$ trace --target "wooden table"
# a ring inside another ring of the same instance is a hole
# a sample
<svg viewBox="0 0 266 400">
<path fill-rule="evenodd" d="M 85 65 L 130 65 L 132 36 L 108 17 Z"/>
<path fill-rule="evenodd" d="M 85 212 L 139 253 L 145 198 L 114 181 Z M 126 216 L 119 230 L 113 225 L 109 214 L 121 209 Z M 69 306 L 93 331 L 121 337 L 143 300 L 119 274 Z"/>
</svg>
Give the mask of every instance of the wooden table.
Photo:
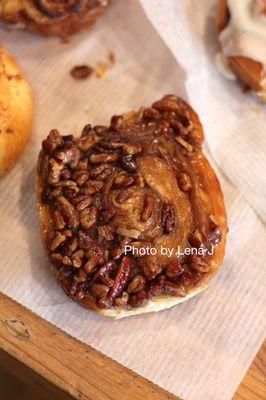
<svg viewBox="0 0 266 400">
<path fill-rule="evenodd" d="M 36 315 L 4 294 L 0 294 L 0 366 L 11 372 L 43 394 L 49 399 L 64 400 L 76 399 L 81 400 L 167 400 L 177 400 L 177 397 L 171 394 L 96 350 L 91 347 L 80 342 Z M 247 374 L 232 400 L 266 400 L 265 383 L 265 361 L 266 345 L 264 344 L 250 368 Z"/>
</svg>

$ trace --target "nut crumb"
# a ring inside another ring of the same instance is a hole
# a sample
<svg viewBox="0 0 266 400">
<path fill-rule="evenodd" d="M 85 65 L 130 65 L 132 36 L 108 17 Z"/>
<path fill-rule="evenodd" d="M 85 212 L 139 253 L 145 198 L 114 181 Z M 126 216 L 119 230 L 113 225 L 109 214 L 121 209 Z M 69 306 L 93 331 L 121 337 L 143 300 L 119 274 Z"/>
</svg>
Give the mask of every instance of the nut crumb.
<svg viewBox="0 0 266 400">
<path fill-rule="evenodd" d="M 80 80 L 85 79 L 86 79 L 90 76 L 91 76 L 93 72 L 93 68 L 87 65 L 80 65 L 82 66 L 77 66 L 73 68 L 72 69 L 70 72 L 73 78 Z"/>
</svg>

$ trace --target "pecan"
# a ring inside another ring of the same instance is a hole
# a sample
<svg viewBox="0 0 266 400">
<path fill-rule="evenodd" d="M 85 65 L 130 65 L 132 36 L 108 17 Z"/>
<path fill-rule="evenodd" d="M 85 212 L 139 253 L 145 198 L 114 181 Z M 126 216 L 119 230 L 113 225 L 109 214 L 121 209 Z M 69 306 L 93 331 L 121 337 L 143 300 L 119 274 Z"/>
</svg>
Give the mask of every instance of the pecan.
<svg viewBox="0 0 266 400">
<path fill-rule="evenodd" d="M 68 167 L 64 165 L 64 167 L 61 172 L 60 177 L 65 180 L 69 180 L 71 177 L 71 172 L 68 168 Z"/>
<path fill-rule="evenodd" d="M 156 281 L 151 282 L 149 289 L 147 293 L 147 298 L 152 298 L 152 297 L 160 295 L 163 291 L 163 287 L 165 279 L 164 276 L 160 275 L 154 280 Z"/>
<path fill-rule="evenodd" d="M 192 186 L 190 178 L 186 173 L 181 173 L 178 178 L 178 180 L 179 186 L 182 191 L 187 192 L 190 190 L 191 190 Z"/>
<path fill-rule="evenodd" d="M 161 221 L 164 232 L 165 233 L 170 233 L 173 229 L 175 225 L 175 214 L 173 206 L 167 204 L 163 204 L 165 205 L 162 207 L 161 217 Z"/>
<path fill-rule="evenodd" d="M 112 228 L 108 225 L 105 225 L 98 227 L 98 235 L 102 237 L 108 241 L 110 241 L 114 239 L 114 236 Z"/>
<path fill-rule="evenodd" d="M 128 187 L 132 185 L 134 183 L 135 179 L 133 176 L 126 176 L 125 174 L 121 174 L 117 176 L 114 181 L 114 185 L 118 187 Z"/>
<path fill-rule="evenodd" d="M 88 160 L 87 158 L 83 158 L 82 160 L 81 158 L 77 166 L 77 170 L 81 170 L 86 171 L 88 167 Z"/>
<path fill-rule="evenodd" d="M 83 232 L 85 231 L 79 230 L 78 233 L 78 243 L 80 248 L 84 250 L 88 250 L 91 244 L 92 240 L 88 233 Z"/>
<path fill-rule="evenodd" d="M 42 146 L 44 151 L 49 154 L 52 154 L 54 150 L 56 150 L 57 147 L 61 145 L 62 141 L 62 138 L 60 134 L 56 129 L 52 129 L 49 134 L 47 138 L 42 142 Z"/>
<path fill-rule="evenodd" d="M 116 202 L 120 204 L 129 199 L 130 198 L 132 193 L 126 189 L 122 190 L 120 190 L 117 194 L 115 198 Z"/>
<path fill-rule="evenodd" d="M 98 263 L 98 257 L 94 256 L 93 256 L 88 259 L 88 260 L 85 264 L 83 268 L 86 273 L 89 274 L 95 271 L 95 269 Z"/>
<path fill-rule="evenodd" d="M 72 262 L 74 267 L 76 268 L 80 268 L 82 265 L 84 255 L 84 251 L 82 250 L 77 250 L 72 256 Z"/>
<path fill-rule="evenodd" d="M 141 152 L 142 150 L 142 146 L 138 143 L 128 143 L 123 145 L 123 153 L 127 155 L 133 155 Z"/>
<path fill-rule="evenodd" d="M 146 303 L 147 303 L 148 300 L 146 292 L 144 290 L 142 291 L 137 293 L 130 296 L 128 302 L 129 305 L 133 307 L 137 307 L 142 306 Z"/>
<path fill-rule="evenodd" d="M 47 182 L 52 185 L 59 182 L 60 178 L 60 174 L 64 167 L 63 163 L 59 162 L 52 158 L 51 158 L 49 163 L 50 165 L 49 173 L 48 177 Z"/>
<path fill-rule="evenodd" d="M 123 116 L 119 115 L 114 115 L 111 119 L 110 129 L 115 131 L 119 131 L 123 126 L 123 122 L 124 122 Z"/>
<path fill-rule="evenodd" d="M 90 177 L 94 179 L 97 178 L 97 180 L 104 181 L 110 176 L 113 171 L 113 166 L 107 163 L 104 163 L 100 165 L 91 169 L 90 172 Z"/>
<path fill-rule="evenodd" d="M 130 278 L 130 274 L 132 270 L 133 266 L 133 263 L 129 256 L 124 256 L 117 270 L 113 285 L 110 289 L 107 296 L 108 299 L 114 299 L 115 297 L 119 297 L 121 293 L 122 293 Z"/>
<path fill-rule="evenodd" d="M 69 238 L 70 237 L 72 236 L 72 230 L 68 229 L 64 229 L 66 230 L 62 230 L 61 233 L 65 235 L 65 236 Z"/>
<path fill-rule="evenodd" d="M 83 290 L 85 289 L 80 288 L 76 291 L 75 296 L 75 298 L 78 300 L 82 300 L 86 295 L 85 291 Z"/>
<path fill-rule="evenodd" d="M 143 266 L 143 271 L 148 280 L 150 280 L 154 279 L 157 275 L 161 273 L 162 268 L 154 262 L 150 261 L 147 261 Z"/>
<path fill-rule="evenodd" d="M 176 136 L 175 139 L 182 147 L 190 153 L 194 152 L 192 151 L 194 150 L 192 145 L 186 141 L 180 136 Z"/>
<path fill-rule="evenodd" d="M 154 205 L 154 199 L 152 195 L 146 195 L 145 197 L 143 207 L 140 216 L 141 221 L 145 222 L 149 219 L 152 214 L 153 209 Z"/>
<path fill-rule="evenodd" d="M 195 247 L 199 249 L 203 244 L 203 240 L 201 232 L 197 229 L 188 237 L 188 239 L 190 244 Z"/>
<path fill-rule="evenodd" d="M 82 282 L 86 282 L 87 278 L 87 276 L 86 272 L 82 269 L 80 269 L 82 268 L 78 269 L 77 275 L 76 273 L 74 277 L 75 282 L 79 282 L 78 283 Z"/>
<path fill-rule="evenodd" d="M 163 287 L 163 293 L 170 296 L 175 296 L 182 297 L 186 296 L 186 290 L 184 286 L 170 281 L 165 281 Z"/>
<path fill-rule="evenodd" d="M 137 169 L 137 164 L 135 160 L 133 155 L 129 154 L 131 155 L 125 155 L 121 157 L 120 162 L 121 166 L 126 170 L 129 172 L 135 172 Z"/>
<path fill-rule="evenodd" d="M 165 271 L 167 276 L 170 278 L 175 278 L 182 274 L 184 270 L 184 269 L 181 264 L 179 260 L 175 260 L 175 261 L 170 262 L 167 266 Z"/>
<path fill-rule="evenodd" d="M 127 292 L 123 291 L 122 296 L 120 297 L 115 298 L 114 301 L 114 305 L 117 307 L 123 308 L 127 307 L 127 303 L 128 303 L 129 296 Z"/>
<path fill-rule="evenodd" d="M 207 261 L 204 260 L 201 256 L 197 255 L 191 255 L 189 261 L 189 268 L 193 270 L 194 271 L 201 273 L 206 273 L 210 271 L 210 266 Z"/>
<path fill-rule="evenodd" d="M 73 173 L 72 174 L 72 179 L 80 186 L 82 186 L 89 178 L 89 173 L 88 171 L 80 170 L 81 171 L 76 171 Z"/>
<path fill-rule="evenodd" d="M 130 293 L 136 293 L 141 291 L 144 290 L 146 284 L 146 280 L 144 276 L 140 275 L 136 275 L 129 284 L 127 288 L 127 292 Z"/>
<path fill-rule="evenodd" d="M 104 223 L 108 223 L 113 218 L 115 214 L 115 210 L 114 208 L 110 206 L 105 208 L 100 211 L 100 215 L 99 218 L 100 222 Z"/>
<path fill-rule="evenodd" d="M 62 264 L 63 256 L 59 253 L 51 253 L 50 255 L 50 259 L 52 263 L 58 266 L 60 266 Z"/>
<path fill-rule="evenodd" d="M 56 204 L 59 211 L 60 211 L 63 218 L 67 226 L 71 228 L 75 228 L 77 227 L 79 222 L 78 220 L 78 216 L 76 211 L 72 204 L 63 196 L 59 196 L 56 200 Z"/>
<path fill-rule="evenodd" d="M 69 239 L 67 245 L 67 254 L 71 256 L 76 250 L 78 246 L 78 239 L 75 237 L 73 237 Z"/>
<path fill-rule="evenodd" d="M 80 65 L 82 66 L 77 66 L 72 68 L 70 72 L 73 78 L 77 79 L 78 80 L 85 79 L 92 75 L 94 69 L 87 65 Z"/>
<path fill-rule="evenodd" d="M 86 134 L 86 135 L 80 137 L 77 143 L 79 149 L 83 151 L 87 151 L 88 150 L 96 143 L 101 139 L 94 133 L 93 132 L 92 134 L 93 130 L 90 135 Z"/>
<path fill-rule="evenodd" d="M 62 215 L 59 211 L 55 210 L 57 211 L 54 211 L 52 217 L 53 215 L 54 226 L 55 224 L 56 229 L 63 229 L 65 227 L 65 223 L 63 219 Z"/>
<path fill-rule="evenodd" d="M 183 273 L 179 276 L 178 281 L 181 285 L 188 286 L 193 284 L 195 285 L 200 277 L 200 275 L 198 272 L 186 269 L 185 269 Z"/>
<path fill-rule="evenodd" d="M 179 112 L 180 110 L 180 108 L 176 101 L 174 99 L 170 99 L 164 98 L 160 100 L 153 103 L 152 107 L 160 111 L 168 111 Z"/>
<path fill-rule="evenodd" d="M 119 259 L 124 252 L 125 250 L 125 246 L 132 241 L 131 240 L 129 237 L 124 237 L 118 244 L 117 246 L 112 249 L 112 256 L 115 260 Z"/>
<path fill-rule="evenodd" d="M 191 128 L 190 127 L 190 123 L 189 119 L 185 116 L 184 115 L 180 115 L 178 116 L 180 120 L 172 119 L 170 120 L 170 124 L 175 130 L 177 134 L 184 136 L 188 135 L 189 132 Z"/>
<path fill-rule="evenodd" d="M 109 274 L 115 270 L 116 268 L 116 263 L 112 260 L 107 261 L 102 267 L 100 267 L 98 271 L 94 274 L 93 281 L 97 281 L 100 280 L 106 285 L 109 287 L 112 287 L 114 283 L 112 279 L 110 278 Z"/>
<path fill-rule="evenodd" d="M 98 299 L 105 297 L 106 297 L 107 294 L 109 290 L 109 287 L 105 285 L 101 284 L 93 284 L 90 289 L 91 292 L 93 296 L 94 297 Z"/>
<path fill-rule="evenodd" d="M 66 238 L 66 236 L 61 233 L 62 232 L 56 231 L 55 235 L 52 241 L 50 246 L 50 250 L 53 251 L 56 249 L 65 242 Z"/>
<path fill-rule="evenodd" d="M 97 218 L 97 211 L 98 213 L 97 207 L 93 206 L 89 206 L 91 207 L 86 208 L 80 212 L 80 221 L 81 225 L 84 229 L 88 229 L 92 227 L 95 223 Z"/>
<path fill-rule="evenodd" d="M 145 182 L 144 178 L 140 175 L 139 175 L 135 177 L 135 182 L 133 183 L 137 186 L 144 188 L 145 186 Z"/>
<path fill-rule="evenodd" d="M 59 197 L 62 193 L 62 189 L 59 187 L 52 189 L 48 187 L 49 188 L 45 188 L 42 192 L 42 201 L 45 203 L 49 201 L 51 199 Z"/>
<path fill-rule="evenodd" d="M 56 186 L 72 189 L 76 192 L 75 193 L 79 190 L 77 187 L 77 186 L 76 182 L 75 182 L 71 180 L 60 180 L 59 182 L 54 185 Z"/>
<path fill-rule="evenodd" d="M 118 160 L 119 155 L 115 153 L 102 153 L 100 154 L 92 154 L 89 158 L 91 162 L 96 164 L 101 163 L 113 162 L 117 160 Z"/>
<path fill-rule="evenodd" d="M 64 266 L 70 266 L 72 265 L 72 261 L 71 260 L 68 256 L 64 256 L 62 259 L 62 262 Z"/>
<path fill-rule="evenodd" d="M 143 111 L 143 117 L 147 119 L 160 119 L 161 117 L 161 115 L 159 111 L 154 108 L 148 107 L 150 108 L 145 108 Z"/>
<path fill-rule="evenodd" d="M 85 198 L 76 204 L 76 208 L 78 211 L 82 211 L 83 210 L 92 204 L 93 200 L 92 197 L 88 196 L 85 197 L 87 198 Z"/>
<path fill-rule="evenodd" d="M 170 123 L 167 121 L 162 121 L 160 125 L 160 133 L 163 135 L 168 133 L 170 128 Z"/>
<path fill-rule="evenodd" d="M 100 266 L 104 261 L 105 257 L 105 247 L 93 240 L 90 241 L 92 242 L 90 242 L 86 252 L 86 256 L 89 260 L 92 256 L 93 257 L 97 258 L 97 262 Z"/>
<path fill-rule="evenodd" d="M 65 187 L 64 189 L 64 193 L 68 200 L 70 200 L 72 203 L 73 198 L 77 195 L 78 192 L 79 194 L 79 188 L 77 186 L 73 186 L 71 187 Z"/>
<path fill-rule="evenodd" d="M 74 168 L 77 166 L 80 159 L 81 154 L 80 151 L 76 145 L 67 145 L 56 151 L 55 156 L 65 164 L 70 166 L 70 168 Z"/>
<path fill-rule="evenodd" d="M 89 194 L 91 195 L 96 193 L 99 192 L 102 188 L 104 184 L 102 181 L 94 180 L 88 180 L 85 184 L 84 189 L 83 187 L 82 192 L 85 194 Z"/>
</svg>

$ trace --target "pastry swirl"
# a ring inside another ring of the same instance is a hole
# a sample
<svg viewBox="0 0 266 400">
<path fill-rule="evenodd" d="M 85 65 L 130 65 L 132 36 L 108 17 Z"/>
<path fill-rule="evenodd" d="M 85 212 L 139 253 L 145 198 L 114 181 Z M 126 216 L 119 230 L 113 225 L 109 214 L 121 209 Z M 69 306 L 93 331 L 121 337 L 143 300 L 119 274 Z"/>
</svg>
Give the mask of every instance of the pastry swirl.
<svg viewBox="0 0 266 400">
<path fill-rule="evenodd" d="M 57 130 L 52 130 L 43 144 L 39 158 L 37 191 L 43 241 L 53 270 L 60 285 L 70 297 L 87 307 L 108 316 L 119 317 L 167 308 L 190 297 L 205 288 L 211 276 L 215 273 L 223 258 L 226 238 L 226 219 L 222 194 L 217 178 L 202 152 L 203 131 L 197 116 L 188 104 L 175 96 L 169 95 L 156 102 L 151 107 L 119 116 L 113 116 L 109 127 L 86 125 L 79 139 L 72 136 L 61 136 Z"/>
<path fill-rule="evenodd" d="M 65 1 L 59 0 L 2 0 L 0 3 L 0 17 L 7 22 L 16 26 L 22 26 L 32 31 L 47 35 L 51 35 L 66 36 L 76 32 L 91 24 L 106 8 L 108 6 L 109 0 L 69 0 Z"/>
</svg>

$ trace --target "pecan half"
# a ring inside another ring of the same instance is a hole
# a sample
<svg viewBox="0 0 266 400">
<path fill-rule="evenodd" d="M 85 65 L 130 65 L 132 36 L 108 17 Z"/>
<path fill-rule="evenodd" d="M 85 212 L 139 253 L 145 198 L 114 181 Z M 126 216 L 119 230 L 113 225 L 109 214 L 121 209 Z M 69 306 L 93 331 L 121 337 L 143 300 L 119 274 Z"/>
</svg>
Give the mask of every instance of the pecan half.
<svg viewBox="0 0 266 400">
<path fill-rule="evenodd" d="M 108 299 L 114 299 L 115 297 L 119 297 L 121 293 L 122 293 L 130 278 L 130 274 L 132 270 L 133 266 L 133 263 L 129 256 L 124 256 L 119 266 L 114 279 L 114 283 L 112 287 L 110 289 L 107 296 Z"/>
<path fill-rule="evenodd" d="M 98 210 L 97 207 L 93 206 L 89 206 L 91 207 L 86 208 L 80 212 L 80 222 L 81 226 L 85 229 L 89 229 L 90 228 L 96 223 Z"/>
<path fill-rule="evenodd" d="M 146 195 L 144 201 L 143 208 L 140 215 L 140 219 L 145 223 L 152 214 L 153 209 L 154 205 L 154 199 L 152 195 Z"/>
<path fill-rule="evenodd" d="M 59 196 L 56 200 L 56 203 L 57 207 L 61 214 L 67 226 L 74 229 L 78 226 L 79 222 L 77 212 L 71 203 L 63 196 Z"/>
</svg>

